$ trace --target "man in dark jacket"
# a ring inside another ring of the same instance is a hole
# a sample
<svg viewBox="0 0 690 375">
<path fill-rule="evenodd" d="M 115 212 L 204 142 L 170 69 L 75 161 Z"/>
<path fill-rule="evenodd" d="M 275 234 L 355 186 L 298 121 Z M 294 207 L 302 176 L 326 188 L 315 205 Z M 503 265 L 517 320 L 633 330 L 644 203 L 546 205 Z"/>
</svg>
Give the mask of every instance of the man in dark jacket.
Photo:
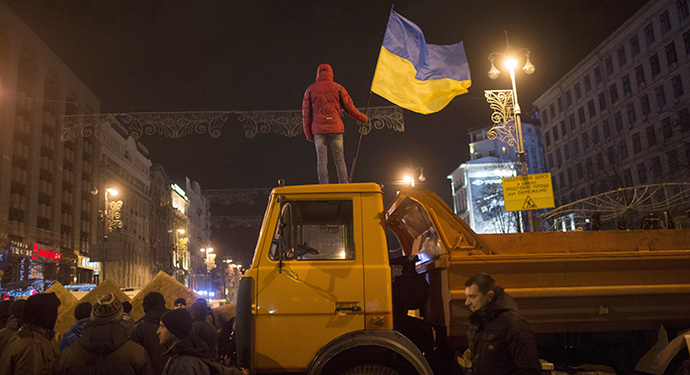
<svg viewBox="0 0 690 375">
<path fill-rule="evenodd" d="M 53 375 L 119 374 L 124 375 L 152 374 L 151 363 L 143 347 L 129 340 L 124 327 L 120 324 L 123 314 L 122 304 L 113 294 L 109 293 L 101 297 L 93 307 L 90 321 L 85 325 L 81 336 L 76 343 L 67 347 L 58 355 L 54 369 Z"/>
<path fill-rule="evenodd" d="M 143 298 L 143 307 L 145 315 L 137 321 L 136 325 L 130 336 L 131 340 L 143 346 L 151 359 L 155 375 L 159 375 L 163 372 L 168 356 L 164 356 L 165 348 L 159 343 L 159 339 L 156 333 L 159 326 L 160 318 L 168 311 L 165 307 L 165 299 L 159 292 L 150 292 Z"/>
<path fill-rule="evenodd" d="M 218 333 L 214 326 L 207 321 L 206 319 L 208 315 L 208 309 L 206 303 L 202 301 L 197 301 L 188 307 L 187 310 L 191 317 L 193 322 L 192 332 L 194 333 L 206 343 L 210 350 L 213 358 L 217 358 L 218 346 Z"/>
<path fill-rule="evenodd" d="M 69 331 L 64 334 L 60 342 L 59 346 L 59 350 L 61 351 L 72 344 L 78 341 L 81 334 L 84 326 L 90 319 L 92 307 L 91 303 L 87 302 L 84 302 L 77 305 L 74 312 L 76 323 L 71 327 Z"/>
<path fill-rule="evenodd" d="M 465 284 L 466 304 L 472 312 L 467 334 L 472 359 L 473 375 L 526 375 L 530 374 L 539 375 L 541 371 L 537 346 L 529 325 L 517 312 L 517 306 L 513 300 L 488 274 L 480 273 L 469 278 Z"/>
<path fill-rule="evenodd" d="M 49 374 L 58 352 L 58 346 L 55 340 L 55 328 L 59 321 L 59 313 L 61 309 L 61 302 L 54 293 L 44 293 L 30 296 L 25 303 L 23 317 L 25 325 L 17 332 L 16 337 L 7 347 L 0 358 L 0 374 L 38 375 Z"/>
<path fill-rule="evenodd" d="M 197 335 L 192 333 L 192 319 L 188 312 L 184 309 L 176 309 L 165 313 L 161 319 L 157 333 L 161 344 L 168 348 L 166 352 L 169 358 L 163 372 L 164 375 L 210 375 L 210 370 L 209 366 L 212 362 L 210 349 Z"/>
<path fill-rule="evenodd" d="M 10 316 L 7 323 L 6 327 L 0 330 L 0 357 L 4 350 L 10 342 L 13 337 L 23 325 L 23 315 L 24 307 L 26 300 L 21 299 L 17 299 L 12 302 L 9 309 Z"/>
<path fill-rule="evenodd" d="M 304 95 L 302 106 L 302 112 L 304 132 L 308 141 L 314 141 L 317 155 L 317 168 L 319 184 L 329 184 L 328 169 L 328 147 L 331 148 L 338 176 L 338 183 L 348 183 L 348 173 L 345 161 L 343 147 L 343 139 L 344 127 L 341 117 L 341 105 L 352 118 L 361 123 L 365 123 L 369 120 L 366 115 L 361 113 L 354 105 L 352 100 L 345 88 L 333 80 L 333 70 L 329 64 L 320 64 L 317 71 L 316 82 L 309 86 Z"/>
</svg>

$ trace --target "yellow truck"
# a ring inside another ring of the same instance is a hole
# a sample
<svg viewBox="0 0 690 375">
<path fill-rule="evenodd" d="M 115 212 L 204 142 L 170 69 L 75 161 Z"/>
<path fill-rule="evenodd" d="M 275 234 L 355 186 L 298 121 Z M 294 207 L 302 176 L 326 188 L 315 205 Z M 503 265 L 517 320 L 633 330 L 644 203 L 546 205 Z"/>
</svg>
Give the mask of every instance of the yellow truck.
<svg viewBox="0 0 690 375">
<path fill-rule="evenodd" d="M 381 188 L 372 182 L 351 184 L 280 186 L 271 192 L 251 266 L 240 282 L 237 307 L 237 348 L 239 365 L 250 373 L 365 374 L 448 374 L 458 372 L 456 355 L 464 349 L 469 310 L 464 305 L 464 282 L 476 272 L 488 272 L 512 295 L 537 334 L 616 331 L 623 332 L 657 329 L 662 322 L 668 327 L 689 328 L 690 318 L 690 230 L 603 232 L 535 233 L 496 235 L 477 235 L 434 194 L 421 188 L 402 189 L 385 210 Z M 386 231 L 392 232 L 402 248 L 402 257 L 391 258 Z"/>
</svg>

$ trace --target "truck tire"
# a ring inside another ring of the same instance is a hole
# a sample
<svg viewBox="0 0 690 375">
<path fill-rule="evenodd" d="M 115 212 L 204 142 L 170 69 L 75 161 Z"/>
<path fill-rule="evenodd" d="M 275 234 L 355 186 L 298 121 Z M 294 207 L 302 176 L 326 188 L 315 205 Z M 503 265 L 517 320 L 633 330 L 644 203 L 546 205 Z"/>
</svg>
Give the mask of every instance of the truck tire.
<svg viewBox="0 0 690 375">
<path fill-rule="evenodd" d="M 362 366 L 358 366 L 345 370 L 341 375 L 400 375 L 400 373 L 394 369 L 387 366 L 381 365 L 364 365 Z"/>
</svg>

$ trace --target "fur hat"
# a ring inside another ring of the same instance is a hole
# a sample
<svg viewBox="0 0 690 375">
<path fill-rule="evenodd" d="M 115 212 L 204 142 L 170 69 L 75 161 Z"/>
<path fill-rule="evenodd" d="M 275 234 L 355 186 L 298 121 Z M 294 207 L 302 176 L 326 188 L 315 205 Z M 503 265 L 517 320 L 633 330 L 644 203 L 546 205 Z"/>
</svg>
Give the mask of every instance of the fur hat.
<svg viewBox="0 0 690 375">
<path fill-rule="evenodd" d="M 47 330 L 52 330 L 54 329 L 58 314 L 58 308 L 62 303 L 54 293 L 40 293 L 42 294 L 31 295 L 26 301 L 23 314 L 24 322 L 33 324 Z"/>
<path fill-rule="evenodd" d="M 171 310 L 167 312 L 162 316 L 161 321 L 166 328 L 175 336 L 179 339 L 183 339 L 187 337 L 191 333 L 193 324 L 192 319 L 188 312 L 184 309 L 177 309 L 175 310 Z"/>
<path fill-rule="evenodd" d="M 91 319 L 103 319 L 122 320 L 123 310 L 121 302 L 111 293 L 108 293 L 100 298 L 97 302 L 93 305 L 91 315 Z"/>
<path fill-rule="evenodd" d="M 145 314 L 154 307 L 160 305 L 165 306 L 165 300 L 162 294 L 155 292 L 150 292 L 143 298 L 143 307 Z"/>
</svg>

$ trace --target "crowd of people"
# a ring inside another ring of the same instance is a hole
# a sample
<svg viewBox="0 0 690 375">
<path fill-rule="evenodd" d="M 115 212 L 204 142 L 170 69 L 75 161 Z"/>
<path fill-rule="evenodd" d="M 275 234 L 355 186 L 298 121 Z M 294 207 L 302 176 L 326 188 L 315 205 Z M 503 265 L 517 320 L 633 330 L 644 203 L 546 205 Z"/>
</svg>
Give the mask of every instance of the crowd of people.
<svg viewBox="0 0 690 375">
<path fill-rule="evenodd" d="M 102 296 L 93 304 L 84 301 L 74 308 L 75 324 L 58 339 L 55 330 L 59 323 L 63 306 L 55 293 L 45 293 L 33 295 L 28 298 L 0 302 L 0 374 L 40 375 L 47 374 L 114 374 L 193 375 L 242 374 L 233 364 L 233 352 L 232 319 L 219 329 L 215 327 L 213 314 L 205 300 L 201 299 L 188 306 L 184 299 L 175 300 L 173 311 L 166 308 L 164 296 L 157 292 L 150 292 L 143 299 L 144 316 L 136 321 L 129 315 L 133 305 L 126 301 L 120 301 L 112 292 Z"/>
</svg>

